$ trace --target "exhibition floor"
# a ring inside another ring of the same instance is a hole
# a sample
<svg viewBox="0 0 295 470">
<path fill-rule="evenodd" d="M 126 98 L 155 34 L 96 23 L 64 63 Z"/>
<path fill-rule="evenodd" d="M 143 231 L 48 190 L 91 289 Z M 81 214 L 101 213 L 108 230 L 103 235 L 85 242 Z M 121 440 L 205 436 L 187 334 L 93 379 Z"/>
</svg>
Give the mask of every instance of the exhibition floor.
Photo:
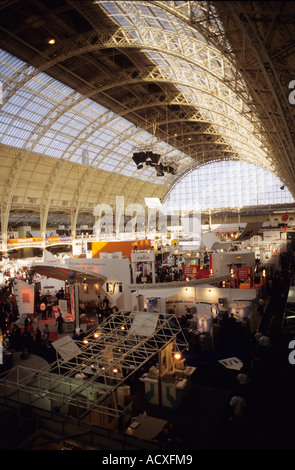
<svg viewBox="0 0 295 470">
<path fill-rule="evenodd" d="M 230 420 L 229 404 L 231 397 L 237 393 L 237 371 L 225 368 L 218 360 L 234 356 L 243 359 L 249 347 L 249 338 L 245 336 L 231 338 L 224 350 L 216 348 L 202 351 L 191 349 L 186 353 L 188 365 L 196 367 L 192 380 L 190 393 L 177 409 L 173 409 L 144 402 L 144 384 L 138 380 L 138 375 L 132 382 L 133 416 L 145 412 L 150 416 L 166 420 L 171 426 L 173 440 L 165 444 L 167 450 L 172 446 L 174 450 L 200 451 L 229 450 L 294 450 L 292 425 L 295 418 L 295 408 L 293 401 L 295 390 L 295 374 L 287 359 L 287 352 L 283 349 L 273 349 L 267 353 L 260 364 L 250 375 L 251 382 L 246 397 L 246 410 L 245 419 L 238 423 Z M 18 365 L 38 370 L 56 358 L 56 351 L 51 347 L 42 350 L 41 355 L 30 354 L 27 359 L 21 359 L 21 352 L 13 352 L 13 366 Z M 57 326 L 54 318 L 33 322 L 34 330 L 38 325 L 42 332 L 46 322 L 52 334 L 52 339 L 57 339 L 69 333 L 57 334 Z M 1 437 L 5 435 L 5 429 L 13 420 L 7 424 L 4 416 L 7 410 L 1 410 Z"/>
</svg>

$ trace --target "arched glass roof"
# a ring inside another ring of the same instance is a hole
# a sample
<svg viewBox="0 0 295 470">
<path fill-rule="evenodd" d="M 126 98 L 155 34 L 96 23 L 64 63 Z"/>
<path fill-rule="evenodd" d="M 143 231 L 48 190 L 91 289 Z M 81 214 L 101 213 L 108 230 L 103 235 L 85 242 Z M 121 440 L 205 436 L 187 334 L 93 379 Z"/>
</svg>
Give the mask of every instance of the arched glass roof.
<svg viewBox="0 0 295 470">
<path fill-rule="evenodd" d="M 213 161 L 236 160 L 259 166 L 273 173 L 293 191 L 293 167 L 290 163 L 292 152 L 286 146 L 286 154 L 281 152 L 284 137 L 275 138 L 278 129 L 276 108 L 266 106 L 264 82 L 258 83 L 245 75 L 234 58 L 236 50 L 220 17 L 215 2 L 116 1 L 101 0 L 88 2 L 70 2 L 61 19 L 57 10 L 51 26 L 57 40 L 54 47 L 39 42 L 46 30 L 46 20 L 36 21 L 36 12 L 16 7 L 14 13 L 20 13 L 8 38 L 0 50 L 0 80 L 3 86 L 3 99 L 0 116 L 0 142 L 15 149 L 24 149 L 24 162 L 30 152 L 57 158 L 57 163 L 47 181 L 52 192 L 61 161 L 81 164 L 88 166 L 84 171 L 94 168 L 100 173 L 109 172 L 96 194 L 97 200 L 112 193 L 112 181 L 118 181 L 122 175 L 129 181 L 121 188 L 124 195 L 131 187 L 154 183 L 154 194 L 161 197 L 175 180 L 175 176 L 167 173 L 162 178 L 155 178 L 154 168 L 145 166 L 139 171 L 132 159 L 133 152 L 155 146 L 165 165 L 174 162 L 177 167 L 177 175 L 181 175 L 197 166 L 201 167 Z M 17 188 L 21 173 L 19 168 L 8 190 Z M 200 206 L 209 207 L 215 201 L 199 202 Z M 76 19 L 68 29 L 69 15 Z M 268 129 L 263 122 L 263 116 L 268 116 Z M 245 42 L 243 54 L 249 49 Z M 85 188 L 90 182 L 85 176 Z M 19 24 L 25 25 L 20 34 Z M 240 200 L 231 204 L 241 206 Z M 24 59 L 15 58 L 14 53 Z"/>
<path fill-rule="evenodd" d="M 0 122 L 0 142 L 6 145 L 29 150 L 45 155 L 83 164 L 87 164 L 99 169 L 137 178 L 146 181 L 153 179 L 155 174 L 155 170 L 145 166 L 144 170 L 138 171 L 131 157 L 134 150 L 151 145 L 155 145 L 158 152 L 169 161 L 179 161 L 180 169 L 185 168 L 191 159 L 180 151 L 165 143 L 156 141 L 155 137 L 146 131 L 138 128 L 132 123 L 49 76 L 44 73 L 37 73 L 33 67 L 29 67 L 23 62 L 5 51 L 0 50 L 0 78 L 3 85 L 3 103 L 1 107 Z M 157 184 L 166 184 L 169 176 L 157 179 Z"/>
<path fill-rule="evenodd" d="M 242 161 L 232 161 L 215 162 L 198 168 L 188 173 L 181 178 L 168 193 L 163 204 L 164 207 L 170 210 L 209 210 L 233 208 L 240 208 L 252 206 L 260 206 L 291 203 L 294 203 L 294 199 L 288 190 L 274 175 L 262 168 Z"/>
<path fill-rule="evenodd" d="M 242 160 L 254 163 L 259 161 L 261 166 L 269 168 L 275 173 L 276 169 L 270 153 L 264 144 L 264 137 L 258 117 L 252 114 L 248 93 L 245 93 L 246 87 L 242 77 L 223 53 L 219 51 L 211 44 L 208 36 L 204 37 L 197 30 L 190 28 L 182 15 L 177 18 L 169 9 L 173 3 L 180 8 L 193 8 L 195 17 L 204 18 L 206 8 L 199 2 L 121 2 L 113 2 L 102 0 L 101 3 L 113 18 L 128 31 L 130 35 L 145 45 L 145 52 L 159 68 L 172 82 L 176 83 L 179 90 L 189 103 L 193 103 L 200 113 L 197 119 L 203 122 L 213 123 L 213 127 L 209 131 L 219 135 L 219 143 Z M 216 15 L 214 28 L 223 32 L 223 27 Z M 205 157 L 198 154 L 198 159 Z"/>
</svg>

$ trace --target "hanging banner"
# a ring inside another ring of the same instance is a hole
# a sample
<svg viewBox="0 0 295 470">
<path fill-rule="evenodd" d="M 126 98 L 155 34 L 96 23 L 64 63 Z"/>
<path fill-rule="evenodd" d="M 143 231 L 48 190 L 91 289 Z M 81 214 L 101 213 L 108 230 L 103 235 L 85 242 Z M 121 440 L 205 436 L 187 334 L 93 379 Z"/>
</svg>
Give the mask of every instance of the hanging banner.
<svg viewBox="0 0 295 470">
<path fill-rule="evenodd" d="M 234 242 L 247 240 L 251 238 L 258 233 L 262 226 L 263 222 L 252 222 L 248 223 L 243 231 L 234 241 Z"/>
<path fill-rule="evenodd" d="M 66 318 L 68 312 L 67 311 L 67 300 L 65 299 L 59 299 L 59 309 L 64 319 L 65 318 Z"/>
</svg>

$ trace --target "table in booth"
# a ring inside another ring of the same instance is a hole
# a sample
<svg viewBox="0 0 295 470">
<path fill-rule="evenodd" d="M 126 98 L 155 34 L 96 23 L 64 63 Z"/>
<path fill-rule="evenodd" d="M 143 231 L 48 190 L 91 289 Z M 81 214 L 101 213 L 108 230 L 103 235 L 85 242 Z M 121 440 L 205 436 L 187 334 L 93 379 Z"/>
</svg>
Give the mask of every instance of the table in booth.
<svg viewBox="0 0 295 470">
<path fill-rule="evenodd" d="M 151 367 L 148 373 L 145 373 L 139 380 L 145 384 L 145 396 L 144 398 L 145 402 L 156 404 L 161 404 L 166 407 L 177 409 L 189 392 L 191 388 L 191 377 L 196 369 L 195 367 L 187 367 L 182 370 L 174 370 L 167 373 L 162 377 L 160 383 L 159 382 L 160 378 L 155 367 Z"/>
<path fill-rule="evenodd" d="M 73 333 L 74 327 L 74 322 L 72 318 L 73 317 L 67 317 L 64 321 L 64 332 L 67 333 Z"/>
<path fill-rule="evenodd" d="M 155 439 L 159 433 L 163 430 L 166 425 L 168 425 L 168 421 L 161 419 L 149 416 L 144 413 L 134 418 L 131 423 L 126 430 L 125 433 L 130 436 L 136 437 L 140 439 L 151 440 Z"/>
</svg>

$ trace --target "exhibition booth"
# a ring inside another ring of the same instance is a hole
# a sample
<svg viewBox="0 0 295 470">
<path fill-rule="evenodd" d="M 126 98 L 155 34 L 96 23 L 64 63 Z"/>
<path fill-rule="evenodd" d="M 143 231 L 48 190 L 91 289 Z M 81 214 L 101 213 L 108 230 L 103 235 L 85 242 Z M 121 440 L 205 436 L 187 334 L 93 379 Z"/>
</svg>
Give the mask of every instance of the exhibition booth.
<svg viewBox="0 0 295 470">
<path fill-rule="evenodd" d="M 176 352 L 176 347 L 175 340 L 167 343 L 165 347 L 158 353 L 158 361 L 156 365 L 149 368 L 149 370 L 140 377 L 140 381 L 144 383 L 145 389 L 144 399 L 146 403 L 150 403 L 170 408 L 177 409 L 191 390 L 191 377 L 197 367 L 188 366 L 186 360 L 180 353 Z"/>
<path fill-rule="evenodd" d="M 189 313 L 195 315 L 200 314 L 205 315 L 209 315 L 216 319 L 218 314 L 226 311 L 230 314 L 234 314 L 239 321 L 245 318 L 250 318 L 252 313 L 255 313 L 257 296 L 256 289 L 221 288 L 211 285 L 173 287 L 173 283 L 171 288 L 146 289 L 138 289 L 132 293 L 132 308 L 138 310 L 138 309 L 151 312 L 166 313 L 174 313 L 178 318 Z"/>
<path fill-rule="evenodd" d="M 236 321 L 238 325 L 242 327 L 247 326 L 252 333 L 258 328 L 260 320 L 257 310 L 257 293 L 255 289 L 222 288 L 208 284 L 204 285 L 186 286 L 175 288 L 172 283 L 171 287 L 152 289 L 147 288 L 141 289 L 139 288 L 132 293 L 132 308 L 135 310 L 160 313 L 163 316 L 172 314 L 181 321 L 183 318 L 185 327 L 184 329 L 188 337 L 198 339 L 201 350 L 214 349 L 214 339 L 218 332 L 219 324 L 223 319 L 225 312 Z"/>
</svg>

